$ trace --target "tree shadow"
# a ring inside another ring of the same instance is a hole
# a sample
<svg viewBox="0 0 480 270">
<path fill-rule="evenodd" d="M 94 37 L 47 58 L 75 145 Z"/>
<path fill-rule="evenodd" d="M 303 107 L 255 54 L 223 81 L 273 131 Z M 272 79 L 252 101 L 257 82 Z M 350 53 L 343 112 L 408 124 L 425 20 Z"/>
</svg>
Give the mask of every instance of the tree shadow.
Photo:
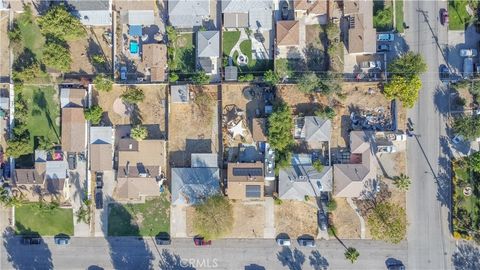
<svg viewBox="0 0 480 270">
<path fill-rule="evenodd" d="M 321 255 L 318 250 L 314 250 L 310 256 L 309 255 L 310 266 L 315 270 L 327 270 L 329 265 L 329 264 L 326 258 Z"/>
<path fill-rule="evenodd" d="M 326 71 L 326 69 L 325 52 L 315 47 L 311 44 L 309 44 L 304 50 L 304 52 L 306 60 L 306 66 L 308 70 L 315 71 Z"/>
<path fill-rule="evenodd" d="M 257 264 L 249 264 L 251 265 L 246 265 L 244 268 L 244 270 L 265 270 L 266 268 Z"/>
<path fill-rule="evenodd" d="M 186 260 L 182 259 L 179 255 L 172 253 L 168 250 L 167 249 L 163 249 L 160 253 L 159 264 L 159 268 L 163 270 L 192 270 L 196 269 Z"/>
<path fill-rule="evenodd" d="M 303 265 L 305 262 L 305 256 L 301 251 L 296 248 L 292 251 L 289 247 L 283 247 L 281 251 L 277 253 L 277 258 L 282 264 L 282 265 L 287 267 L 291 270 L 301 270 Z"/>
<path fill-rule="evenodd" d="M 53 264 L 52 255 L 47 244 L 42 240 L 40 244 L 34 246 L 21 244 L 22 237 L 17 237 L 11 228 L 7 228 L 3 233 L 3 243 L 6 253 L 8 262 L 13 269 L 54 269 Z M 23 228 L 30 233 L 28 234 L 39 238 L 38 233 L 33 232 L 28 228 Z"/>
<path fill-rule="evenodd" d="M 467 270 L 480 269 L 480 250 L 476 247 L 468 243 L 463 242 L 457 245 L 457 250 L 453 253 L 452 258 L 452 262 L 455 269 L 460 270 Z"/>
</svg>

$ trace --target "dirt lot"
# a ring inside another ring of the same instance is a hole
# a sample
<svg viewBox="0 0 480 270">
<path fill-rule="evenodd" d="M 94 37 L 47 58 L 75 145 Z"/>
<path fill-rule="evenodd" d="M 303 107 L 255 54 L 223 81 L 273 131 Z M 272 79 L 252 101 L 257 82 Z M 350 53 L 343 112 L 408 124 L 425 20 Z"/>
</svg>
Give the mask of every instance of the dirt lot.
<svg viewBox="0 0 480 270">
<path fill-rule="evenodd" d="M 316 110 L 319 109 L 322 104 L 327 104 L 327 98 L 319 94 L 306 94 L 302 92 L 298 89 L 296 85 L 279 85 L 277 89 L 277 98 L 281 100 L 290 106 L 294 115 L 300 115 L 298 114 L 309 115 L 313 115 Z"/>
<path fill-rule="evenodd" d="M 297 238 L 302 235 L 306 234 L 315 237 L 317 236 L 318 227 L 317 222 L 317 209 L 313 206 L 305 202 L 289 200 L 283 200 L 282 205 L 275 205 L 275 226 L 277 234 L 284 233 L 288 234 L 292 238 Z"/>
<path fill-rule="evenodd" d="M 190 167 L 190 155 L 193 153 L 218 153 L 218 101 L 218 86 L 204 86 L 200 88 L 192 86 L 190 90 L 196 97 L 192 98 L 189 103 L 184 104 L 180 103 L 171 103 L 169 111 L 169 158 L 171 166 L 176 167 Z M 197 98 L 202 96 L 197 93 L 204 92 L 203 99 Z"/>
<path fill-rule="evenodd" d="M 149 134 L 153 137 L 158 138 L 166 136 L 166 127 L 165 123 L 166 115 L 166 108 L 165 104 L 167 87 L 166 85 L 135 85 L 139 88 L 142 89 L 145 95 L 144 101 L 138 104 L 129 116 L 122 116 L 114 111 L 114 103 L 126 89 L 125 86 L 119 85 L 114 85 L 113 90 L 109 92 L 94 92 L 94 102 L 101 106 L 106 113 L 104 113 L 102 121 L 107 124 L 118 125 L 141 123 L 145 125 L 151 125 L 149 128 Z"/>
<path fill-rule="evenodd" d="M 335 227 L 337 231 L 337 236 L 342 239 L 360 239 L 360 222 L 354 210 L 350 207 L 345 198 L 336 198 L 335 200 L 337 203 L 337 208 L 330 216 L 331 220 L 330 221 Z"/>
<path fill-rule="evenodd" d="M 106 73 L 111 72 L 112 54 L 112 50 L 102 35 L 110 27 L 94 27 L 90 28 L 87 28 L 87 37 L 68 42 L 68 43 L 73 61 L 72 60 L 71 71 L 72 73 L 89 74 L 98 73 L 96 72 Z M 95 55 L 102 55 L 105 63 L 101 64 L 92 64 L 91 58 Z"/>
</svg>

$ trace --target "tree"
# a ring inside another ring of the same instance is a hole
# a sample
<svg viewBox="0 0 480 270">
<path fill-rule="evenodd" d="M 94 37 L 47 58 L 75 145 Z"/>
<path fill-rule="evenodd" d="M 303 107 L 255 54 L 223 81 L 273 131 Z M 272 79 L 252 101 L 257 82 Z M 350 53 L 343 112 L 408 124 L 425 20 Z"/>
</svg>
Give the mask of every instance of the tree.
<svg viewBox="0 0 480 270">
<path fill-rule="evenodd" d="M 357 260 L 360 255 L 358 251 L 354 248 L 349 246 L 344 254 L 346 259 L 350 261 L 352 264 Z"/>
<path fill-rule="evenodd" d="M 104 74 L 98 74 L 93 81 L 96 90 L 104 92 L 108 92 L 112 90 L 113 88 L 113 81 Z"/>
<path fill-rule="evenodd" d="M 238 81 L 241 82 L 250 82 L 254 80 L 254 75 L 252 74 L 244 74 L 246 75 L 241 75 L 238 77 Z"/>
<path fill-rule="evenodd" d="M 11 196 L 9 191 L 3 187 L 1 185 L 0 187 L 0 203 L 7 207 L 18 207 L 24 204 L 25 202 L 24 198 L 21 196 Z"/>
<path fill-rule="evenodd" d="M 330 71 L 326 71 L 328 72 L 322 74 L 320 78 L 319 89 L 323 95 L 329 95 L 333 93 L 337 93 L 341 91 L 342 75 L 339 73 L 335 73 Z"/>
<path fill-rule="evenodd" d="M 203 71 L 198 71 L 193 75 L 192 80 L 195 85 L 204 85 L 209 83 L 210 81 L 210 76 L 205 73 L 207 72 Z"/>
<path fill-rule="evenodd" d="M 201 203 L 195 206 L 195 216 L 193 220 L 193 226 L 195 231 L 206 239 L 211 240 L 219 238 L 229 233 L 233 226 L 233 209 L 231 204 L 227 198 L 220 194 L 216 194 L 208 198 Z"/>
<path fill-rule="evenodd" d="M 374 239 L 387 241 L 395 244 L 400 242 L 405 237 L 407 225 L 406 216 L 404 208 L 392 203 L 385 202 L 381 202 L 376 204 L 372 211 L 368 216 L 368 225 L 370 229 L 371 234 Z"/>
<path fill-rule="evenodd" d="M 94 54 L 96 55 L 92 55 L 92 62 L 95 64 L 104 64 L 106 61 L 102 54 Z"/>
<path fill-rule="evenodd" d="M 135 140 L 140 141 L 146 139 L 148 136 L 148 131 L 146 127 L 140 126 L 136 126 L 131 129 L 131 132 L 130 137 Z"/>
<path fill-rule="evenodd" d="M 52 68 L 57 69 L 64 72 L 69 71 L 72 61 L 69 49 L 68 48 L 57 43 L 52 42 L 48 42 L 45 47 L 43 53 L 43 62 L 48 66 Z"/>
<path fill-rule="evenodd" d="M 336 115 L 336 113 L 334 109 L 328 106 L 325 106 L 315 112 L 315 116 L 326 119 L 328 119 L 332 120 Z"/>
<path fill-rule="evenodd" d="M 293 73 L 289 66 L 289 60 L 287 59 L 278 59 L 276 60 L 275 61 L 275 71 L 278 75 L 280 77 L 283 79 L 285 79 L 291 77 L 292 77 Z"/>
<path fill-rule="evenodd" d="M 123 93 L 122 93 L 121 97 L 123 101 L 131 104 L 135 104 L 144 100 L 145 96 L 143 90 L 140 89 L 136 87 L 128 87 L 126 91 Z"/>
<path fill-rule="evenodd" d="M 406 191 L 407 191 L 411 183 L 411 182 L 410 178 L 406 175 L 402 173 L 398 176 L 394 178 L 394 182 L 395 186 L 401 190 Z"/>
<path fill-rule="evenodd" d="M 279 75 L 275 72 L 271 70 L 267 70 L 264 75 L 264 81 L 268 84 L 273 86 L 274 85 L 278 84 L 280 81 Z"/>
<path fill-rule="evenodd" d="M 19 68 L 15 68 L 12 73 L 13 75 L 13 80 L 16 82 L 21 83 L 30 81 L 37 77 L 38 77 L 42 70 L 41 71 L 40 64 L 35 61 L 30 64 Z"/>
<path fill-rule="evenodd" d="M 480 173 L 480 152 L 475 152 L 469 156 L 467 160 L 468 160 L 469 168 L 473 171 L 477 173 Z"/>
<path fill-rule="evenodd" d="M 33 150 L 31 146 L 27 140 L 23 139 L 17 140 L 18 139 L 14 139 L 12 140 L 8 140 L 7 143 L 7 148 L 5 153 L 7 157 L 19 158 L 21 156 L 33 153 Z"/>
<path fill-rule="evenodd" d="M 89 206 L 85 207 L 84 205 L 81 205 L 81 206 L 77 212 L 76 213 L 77 223 L 78 223 L 83 221 L 84 223 L 89 224 L 90 222 L 90 211 L 88 207 Z"/>
<path fill-rule="evenodd" d="M 318 160 L 314 161 L 312 164 L 313 168 L 319 172 L 322 172 L 324 168 L 323 164 Z"/>
<path fill-rule="evenodd" d="M 11 29 L 8 32 L 8 37 L 11 42 L 19 42 L 22 40 L 22 36 L 21 31 L 18 24 L 17 20 L 15 19 L 13 22 Z"/>
<path fill-rule="evenodd" d="M 462 116 L 464 117 L 455 118 L 453 123 L 452 128 L 455 134 L 460 135 L 465 139 L 469 140 L 473 140 L 479 137 L 480 137 L 480 117 L 478 116 Z"/>
<path fill-rule="evenodd" d="M 169 82 L 173 83 L 177 81 L 178 81 L 179 77 L 178 74 L 172 72 L 171 74 L 170 72 L 168 79 L 169 77 Z"/>
<path fill-rule="evenodd" d="M 292 132 L 294 126 L 290 108 L 284 103 L 281 103 L 276 105 L 272 114 L 268 118 L 268 140 L 272 148 L 279 152 L 284 152 L 289 150 L 294 143 Z"/>
<path fill-rule="evenodd" d="M 311 93 L 313 92 L 319 87 L 320 83 L 320 79 L 315 73 L 311 72 L 306 72 L 308 73 L 304 73 L 299 79 L 298 82 L 298 86 L 299 90 L 305 93 Z"/>
<path fill-rule="evenodd" d="M 55 145 L 55 143 L 51 141 L 48 137 L 44 136 L 41 136 L 38 141 L 38 145 L 37 147 L 38 149 L 48 151 L 53 149 Z"/>
<path fill-rule="evenodd" d="M 340 34 L 340 28 L 334 23 L 330 21 L 327 25 L 325 31 L 326 34 L 328 39 L 331 40 L 336 37 Z"/>
<path fill-rule="evenodd" d="M 391 100 L 397 98 L 402 102 L 404 106 L 408 108 L 412 108 L 418 98 L 419 90 L 421 89 L 422 85 L 421 81 L 418 75 L 414 76 L 409 79 L 399 76 L 395 75 L 385 86 L 383 92 L 386 98 Z"/>
<path fill-rule="evenodd" d="M 332 212 L 336 210 L 337 208 L 337 203 L 333 197 L 327 204 L 327 210 L 328 212 Z"/>
<path fill-rule="evenodd" d="M 403 77 L 408 79 L 409 78 L 418 77 L 419 75 L 427 70 L 427 66 L 425 60 L 420 54 L 410 51 L 400 57 L 393 60 L 388 66 L 388 71 L 390 75 Z"/>
<path fill-rule="evenodd" d="M 86 120 L 91 122 L 94 125 L 98 125 L 100 122 L 102 118 L 103 113 L 103 109 L 101 107 L 97 105 L 94 105 L 89 108 L 85 109 L 84 114 Z"/>
<path fill-rule="evenodd" d="M 72 15 L 66 10 L 65 6 L 59 5 L 55 5 L 47 11 L 47 13 L 36 20 L 40 28 L 40 31 L 45 35 L 52 35 L 58 38 L 65 40 L 74 40 L 85 36 L 86 32 L 83 27 L 79 19 Z"/>
</svg>

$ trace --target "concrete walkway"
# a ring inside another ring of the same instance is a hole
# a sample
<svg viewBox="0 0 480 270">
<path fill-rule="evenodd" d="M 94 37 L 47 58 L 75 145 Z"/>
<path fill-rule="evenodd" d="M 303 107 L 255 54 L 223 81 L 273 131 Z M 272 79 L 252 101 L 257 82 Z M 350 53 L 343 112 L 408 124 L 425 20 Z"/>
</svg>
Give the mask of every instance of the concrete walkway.
<svg viewBox="0 0 480 270">
<path fill-rule="evenodd" d="M 186 238 L 187 236 L 186 219 L 186 207 L 182 206 L 175 206 L 171 205 L 170 223 L 171 237 L 176 238 Z"/>
<path fill-rule="evenodd" d="M 232 59 L 235 52 L 236 51 L 238 51 L 239 54 L 243 54 L 242 53 L 240 49 L 240 44 L 244 41 L 249 39 L 249 38 L 244 29 L 240 29 L 240 35 L 239 39 L 236 44 L 235 44 L 230 52 L 229 56 L 230 56 Z"/>
<path fill-rule="evenodd" d="M 346 198 L 347 202 L 353 210 L 354 210 L 360 221 L 361 231 L 361 239 L 365 239 L 365 230 L 366 232 L 365 226 L 365 222 L 364 218 L 360 215 L 359 210 L 351 198 Z"/>
<path fill-rule="evenodd" d="M 264 211 L 265 213 L 264 234 L 264 238 L 271 239 L 275 238 L 275 225 L 274 204 L 274 199 L 271 197 L 266 197 L 264 207 L 265 207 Z"/>
</svg>

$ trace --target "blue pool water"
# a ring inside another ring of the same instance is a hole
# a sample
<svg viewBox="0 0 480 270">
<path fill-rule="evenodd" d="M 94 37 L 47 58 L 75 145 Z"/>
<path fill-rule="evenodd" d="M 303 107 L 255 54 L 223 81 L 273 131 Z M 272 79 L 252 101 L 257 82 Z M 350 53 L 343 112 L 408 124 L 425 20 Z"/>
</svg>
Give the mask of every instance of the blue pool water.
<svg viewBox="0 0 480 270">
<path fill-rule="evenodd" d="M 139 50 L 139 47 L 138 42 L 134 41 L 130 41 L 130 53 L 135 54 L 137 54 Z"/>
</svg>

